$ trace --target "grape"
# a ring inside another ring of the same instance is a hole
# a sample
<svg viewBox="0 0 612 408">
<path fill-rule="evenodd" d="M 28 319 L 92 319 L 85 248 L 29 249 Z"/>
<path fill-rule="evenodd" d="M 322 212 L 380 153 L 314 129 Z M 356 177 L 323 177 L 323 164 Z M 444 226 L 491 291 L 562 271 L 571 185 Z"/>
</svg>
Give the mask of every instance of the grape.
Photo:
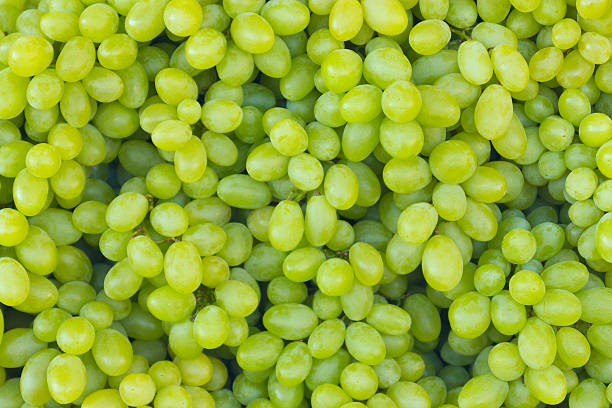
<svg viewBox="0 0 612 408">
<path fill-rule="evenodd" d="M 376 0 L 247 0 L 93 1 L 57 0 L 32 8 L 16 0 L 0 6 L 0 299 L 0 405 L 9 407 L 79 405 L 88 408 L 116 406 L 255 408 L 284 407 L 533 407 L 539 405 L 600 406 L 610 401 L 611 267 L 609 177 L 612 173 L 610 75 L 612 16 L 608 0 L 565 2 L 561 0 Z"/>
</svg>

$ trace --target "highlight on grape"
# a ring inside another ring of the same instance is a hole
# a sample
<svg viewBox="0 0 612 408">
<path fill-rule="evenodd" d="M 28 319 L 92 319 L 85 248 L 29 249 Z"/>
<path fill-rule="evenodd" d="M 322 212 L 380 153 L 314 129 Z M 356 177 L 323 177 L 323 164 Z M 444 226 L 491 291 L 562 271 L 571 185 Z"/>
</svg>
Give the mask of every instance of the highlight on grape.
<svg viewBox="0 0 612 408">
<path fill-rule="evenodd" d="M 610 408 L 612 395 L 612 0 L 0 0 L 0 408 L 544 408 Z"/>
</svg>

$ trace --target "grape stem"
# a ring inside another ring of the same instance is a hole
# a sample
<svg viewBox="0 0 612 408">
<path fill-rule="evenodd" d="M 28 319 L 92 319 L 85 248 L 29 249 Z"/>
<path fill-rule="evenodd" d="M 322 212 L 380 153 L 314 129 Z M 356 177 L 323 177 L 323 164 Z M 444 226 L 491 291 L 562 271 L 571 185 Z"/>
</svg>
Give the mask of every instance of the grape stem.
<svg viewBox="0 0 612 408">
<path fill-rule="evenodd" d="M 471 39 L 468 35 L 467 32 L 469 29 L 465 29 L 459 30 L 460 29 L 451 28 L 451 32 L 455 34 L 461 38 L 465 41 L 467 41 Z"/>
<path fill-rule="evenodd" d="M 287 200 L 292 201 L 298 202 L 298 203 L 306 196 L 306 192 L 301 190 L 294 190 L 288 195 Z"/>
</svg>

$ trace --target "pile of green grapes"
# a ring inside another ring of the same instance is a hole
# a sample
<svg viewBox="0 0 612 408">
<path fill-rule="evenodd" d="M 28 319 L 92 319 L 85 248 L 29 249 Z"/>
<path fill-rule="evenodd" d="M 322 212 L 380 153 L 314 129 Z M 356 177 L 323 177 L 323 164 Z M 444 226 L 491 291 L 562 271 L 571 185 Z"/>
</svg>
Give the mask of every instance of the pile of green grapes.
<svg viewBox="0 0 612 408">
<path fill-rule="evenodd" d="M 534 408 L 538 407 L 609 408 L 612 401 L 612 163 L 612 0 L 0 0 L 0 408 Z"/>
</svg>

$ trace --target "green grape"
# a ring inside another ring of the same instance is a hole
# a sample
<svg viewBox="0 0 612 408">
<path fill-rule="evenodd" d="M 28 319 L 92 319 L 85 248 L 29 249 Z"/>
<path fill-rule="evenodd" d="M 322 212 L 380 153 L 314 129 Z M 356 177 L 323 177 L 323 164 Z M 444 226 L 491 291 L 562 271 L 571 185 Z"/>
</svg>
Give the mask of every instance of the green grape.
<svg viewBox="0 0 612 408">
<path fill-rule="evenodd" d="M 377 3 L 367 0 L 362 3 L 364 18 L 365 22 L 375 31 L 383 35 L 392 36 L 400 34 L 407 28 L 408 22 L 408 17 L 400 2 L 396 0 L 386 0 Z"/>
<path fill-rule="evenodd" d="M 283 348 L 283 343 L 281 339 L 273 334 L 265 331 L 249 336 L 238 348 L 236 356 L 236 360 L 240 367 L 248 371 L 263 371 L 273 367 L 280 356 Z"/>
<path fill-rule="evenodd" d="M 86 319 L 82 317 L 72 317 L 63 321 L 58 328 L 56 336 L 56 341 L 60 347 L 64 352 L 76 355 L 83 354 L 90 350 L 94 343 L 95 331 L 93 325 Z"/>
<path fill-rule="evenodd" d="M 403 95 L 412 99 L 417 97 L 415 90 L 406 82 L 410 80 L 412 71 L 412 67 L 409 59 L 397 49 L 389 47 L 379 48 L 367 53 L 363 63 L 363 74 L 368 82 L 377 86 L 384 90 L 394 83 L 398 81 L 397 89 L 388 93 L 393 94 Z M 385 99 L 391 99 L 388 95 Z M 390 105 L 391 100 L 387 101 Z M 397 109 L 401 108 L 396 106 Z"/>
<path fill-rule="evenodd" d="M 442 20 L 432 19 L 417 23 L 410 32 L 409 42 L 413 49 L 418 53 L 422 55 L 431 55 L 435 54 L 443 48 L 449 41 L 451 36 L 451 32 L 449 26 Z"/>
<path fill-rule="evenodd" d="M 425 296 L 421 294 L 416 294 L 408 297 L 405 301 L 403 308 L 408 311 L 412 320 L 411 332 L 414 337 L 420 341 L 425 342 L 433 341 L 439 337 L 441 326 L 440 316 L 438 311 L 431 301 Z"/>
<path fill-rule="evenodd" d="M 50 43 L 44 38 L 40 36 L 30 35 L 25 35 L 16 39 L 11 46 L 8 55 L 8 64 L 12 72 L 23 77 L 28 77 L 36 75 L 44 71 L 49 65 L 53 58 L 53 49 Z"/>
<path fill-rule="evenodd" d="M 467 292 L 454 300 L 449 309 L 449 320 L 453 331 L 462 338 L 474 338 L 484 333 L 490 324 L 491 318 L 489 314 L 490 302 L 488 298 L 476 292 Z"/>
<path fill-rule="evenodd" d="M 588 361 L 591 351 L 591 347 L 585 336 L 576 329 L 568 327 L 563 327 L 556 332 L 557 340 L 557 351 L 560 359 L 567 365 L 572 368 L 584 366 Z"/>
<path fill-rule="evenodd" d="M 114 316 L 113 315 L 113 311 L 110 306 L 102 302 L 98 301 L 92 301 L 82 306 L 79 312 L 80 316 L 85 318 L 91 323 L 95 330 L 101 330 L 107 328 L 112 324 Z"/>
<path fill-rule="evenodd" d="M 267 294 L 268 298 L 272 304 L 301 303 L 307 298 L 307 288 L 305 284 L 298 282 L 294 282 L 283 276 L 279 276 L 271 280 L 267 290 Z"/>
<path fill-rule="evenodd" d="M 377 304 L 373 306 L 366 319 L 367 323 L 374 327 L 378 331 L 382 334 L 397 336 L 407 333 L 411 326 L 412 322 L 410 315 L 403 309 L 394 305 Z"/>
<path fill-rule="evenodd" d="M 59 353 L 56 349 L 46 349 L 40 351 L 32 356 L 25 365 L 19 380 L 19 389 L 21 393 L 21 397 L 30 404 L 37 405 L 43 404 L 50 400 L 51 396 L 49 392 L 46 375 L 47 369 L 50 363 Z"/>
<path fill-rule="evenodd" d="M 8 306 L 16 306 L 26 301 L 30 292 L 30 280 L 26 271 L 20 263 L 11 258 L 0 258 L 0 279 L 2 282 L 2 288 L 0 291 L 0 302 Z"/>
<path fill-rule="evenodd" d="M 223 309 L 217 306 L 209 305 L 200 310 L 197 314 L 194 321 L 194 334 L 197 342 L 201 347 L 209 349 L 217 348 L 218 347 L 225 342 L 229 333 L 229 318 L 227 312 Z"/>
<path fill-rule="evenodd" d="M 512 118 L 512 111 L 511 98 L 508 92 L 504 88 L 499 85 L 489 85 L 483 92 L 479 98 L 475 108 L 474 119 L 475 117 L 475 125 L 480 135 L 488 139 L 493 140 L 500 138 L 506 133 L 510 125 Z"/>
<path fill-rule="evenodd" d="M 340 378 L 340 383 L 344 391 L 352 398 L 360 400 L 365 400 L 371 397 L 375 394 L 378 387 L 378 377 L 373 368 L 365 364 L 359 362 L 350 364 L 343 369 Z"/>
<path fill-rule="evenodd" d="M 559 403 L 565 398 L 567 390 L 566 382 L 562 371 L 554 365 L 552 365 L 547 368 L 541 369 L 537 369 L 527 368 L 524 379 L 524 381 L 531 393 L 538 399 L 547 404 L 555 404 Z"/>
<path fill-rule="evenodd" d="M 463 262 L 461 254 L 456 244 L 449 237 L 442 235 L 436 235 L 428 240 L 424 249 L 422 262 L 423 274 L 429 286 L 436 290 L 443 291 L 451 290 L 459 284 L 463 271 Z"/>
<path fill-rule="evenodd" d="M 419 123 L 426 127 L 449 127 L 459 122 L 460 116 L 460 109 L 456 100 L 451 94 L 444 90 L 430 85 L 421 85 L 417 87 L 421 95 L 422 101 L 421 109 L 417 116 Z"/>
<path fill-rule="evenodd" d="M 329 14 L 329 29 L 332 36 L 339 41 L 347 41 L 356 37 L 362 28 L 363 22 L 363 10 L 359 2 L 352 0 L 341 0 L 334 3 L 328 13 L 321 13 L 324 14 Z"/>
<path fill-rule="evenodd" d="M 215 295 L 217 299 L 217 303 L 232 317 L 245 317 L 251 314 L 256 308 L 258 304 L 258 294 L 246 283 L 236 280 L 231 279 L 222 282 L 215 287 Z"/>
<path fill-rule="evenodd" d="M 274 39 L 274 32 L 272 27 L 267 20 L 255 13 L 251 12 L 245 12 L 236 16 L 232 21 L 230 29 L 232 38 L 237 46 L 243 50 L 252 54 L 260 54 L 269 50 L 273 47 Z"/>
<path fill-rule="evenodd" d="M 360 56 L 353 51 L 345 49 L 339 49 L 331 52 L 323 59 L 321 66 L 321 74 L 326 87 L 330 91 L 337 93 L 345 92 L 357 85 L 362 74 L 363 68 L 363 63 Z"/>
<path fill-rule="evenodd" d="M 554 324 L 560 326 L 568 326 L 574 323 L 579 319 L 582 308 L 578 299 L 570 292 L 560 289 L 549 289 L 542 300 L 534 306 L 534 310 L 537 316 L 549 324 Z"/>
<path fill-rule="evenodd" d="M 86 372 L 85 367 L 80 358 L 69 354 L 60 354 L 53 358 L 49 363 L 46 372 L 46 379 L 51 397 L 56 401 L 62 404 L 70 403 L 78 398 L 85 388 Z"/>
<path fill-rule="evenodd" d="M 195 245 L 187 241 L 173 243 L 167 250 L 164 256 L 164 275 L 169 286 L 176 291 L 186 295 L 192 293 L 199 287 L 202 280 L 203 268 L 198 249 Z"/>
<path fill-rule="evenodd" d="M 307 343 L 309 352 L 315 359 L 325 359 L 330 357 L 338 351 L 344 342 L 345 332 L 345 325 L 340 319 L 330 319 L 329 320 L 325 320 L 315 328 L 310 335 Z"/>
<path fill-rule="evenodd" d="M 371 287 L 363 285 L 358 282 L 354 282 L 353 285 L 349 291 L 341 296 L 342 309 L 345 315 L 352 320 L 363 320 L 371 310 L 373 303 L 373 292 Z"/>
<path fill-rule="evenodd" d="M 16 306 L 14 308 L 25 313 L 38 313 L 55 305 L 58 301 L 58 290 L 50 280 L 33 274 L 29 274 L 30 288 L 28 296 L 23 302 Z"/>
<path fill-rule="evenodd" d="M 492 407 L 500 407 L 506 398 L 509 388 L 507 382 L 500 380 L 490 373 L 486 373 L 472 378 L 464 385 L 459 394 L 458 398 L 459 406 L 469 406 L 473 404 L 480 404 Z"/>
<path fill-rule="evenodd" d="M 368 122 L 376 118 L 381 112 L 381 99 L 383 94 L 378 87 L 371 85 L 358 85 L 347 92 L 342 98 L 340 105 L 340 113 L 345 121 L 352 123 L 361 123 Z"/>
<path fill-rule="evenodd" d="M 381 336 L 373 327 L 366 323 L 360 322 L 355 322 L 348 326 L 346 330 L 345 342 L 348 351 L 355 359 L 362 363 L 370 365 L 375 365 L 381 362 L 384 358 L 386 349 Z"/>
<path fill-rule="evenodd" d="M 397 406 L 402 408 L 412 406 L 423 407 L 430 406 L 431 402 L 428 394 L 425 388 L 416 383 L 402 380 L 393 385 L 387 390 L 387 394 Z"/>
<path fill-rule="evenodd" d="M 195 306 L 195 297 L 192 295 L 186 295 L 178 293 L 168 286 L 163 286 L 154 290 L 149 296 L 147 300 L 147 308 L 153 315 L 162 321 L 168 321 L 172 322 L 182 320 L 190 314 Z"/>
</svg>

